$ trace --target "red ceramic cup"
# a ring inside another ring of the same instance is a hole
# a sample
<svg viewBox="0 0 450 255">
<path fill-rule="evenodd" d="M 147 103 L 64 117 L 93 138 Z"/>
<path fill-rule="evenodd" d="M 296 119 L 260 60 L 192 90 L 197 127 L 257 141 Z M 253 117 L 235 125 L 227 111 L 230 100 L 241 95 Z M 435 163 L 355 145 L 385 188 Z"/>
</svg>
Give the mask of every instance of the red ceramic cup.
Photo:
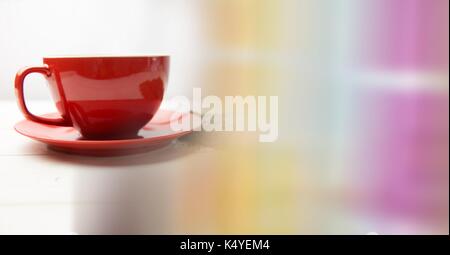
<svg viewBox="0 0 450 255">
<path fill-rule="evenodd" d="M 169 56 L 118 56 L 104 57 L 94 56 L 92 57 L 49 57 L 43 59 L 44 66 L 29 67 L 24 68 L 17 73 L 15 80 L 16 96 L 21 110 L 27 119 L 44 124 L 63 126 L 74 126 L 86 139 L 119 139 L 135 137 L 140 129 L 151 120 L 162 102 L 164 92 L 167 85 L 169 66 Z M 24 98 L 23 85 L 25 77 L 34 72 L 43 74 L 48 82 L 51 93 L 61 117 L 56 119 L 52 119 L 34 115 L 27 109 Z"/>
</svg>

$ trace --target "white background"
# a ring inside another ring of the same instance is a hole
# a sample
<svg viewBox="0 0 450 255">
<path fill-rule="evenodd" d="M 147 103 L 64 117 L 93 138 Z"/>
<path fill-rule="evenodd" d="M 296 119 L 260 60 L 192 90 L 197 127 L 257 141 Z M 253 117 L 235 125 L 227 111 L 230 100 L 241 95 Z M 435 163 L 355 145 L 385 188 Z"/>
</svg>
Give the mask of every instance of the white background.
<svg viewBox="0 0 450 255">
<path fill-rule="evenodd" d="M 41 65 L 43 56 L 62 55 L 135 55 L 168 54 L 172 56 L 170 80 L 166 96 L 173 96 L 175 91 L 179 94 L 191 93 L 188 89 L 193 87 L 194 77 L 192 73 L 195 57 L 201 47 L 202 40 L 195 5 L 196 1 L 172 0 L 168 1 L 154 0 L 128 0 L 124 1 L 106 0 L 79 0 L 75 1 L 67 0 L 62 1 L 50 0 L 31 1 L 21 0 L 0 0 L 0 100 L 14 99 L 13 83 L 15 74 L 20 67 L 32 65 Z M 49 99 L 50 97 L 43 78 L 37 74 L 33 74 L 27 79 L 26 88 L 26 95 L 28 99 Z"/>
</svg>

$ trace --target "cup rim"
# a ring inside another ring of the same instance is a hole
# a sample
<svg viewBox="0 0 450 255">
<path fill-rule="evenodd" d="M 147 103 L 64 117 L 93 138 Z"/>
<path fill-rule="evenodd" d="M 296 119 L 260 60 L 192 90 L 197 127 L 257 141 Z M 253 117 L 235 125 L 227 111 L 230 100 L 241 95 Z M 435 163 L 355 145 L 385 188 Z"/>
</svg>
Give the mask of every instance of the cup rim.
<svg viewBox="0 0 450 255">
<path fill-rule="evenodd" d="M 57 55 L 53 56 L 44 56 L 43 59 L 82 59 L 107 58 L 168 58 L 171 56 L 167 55 Z"/>
</svg>

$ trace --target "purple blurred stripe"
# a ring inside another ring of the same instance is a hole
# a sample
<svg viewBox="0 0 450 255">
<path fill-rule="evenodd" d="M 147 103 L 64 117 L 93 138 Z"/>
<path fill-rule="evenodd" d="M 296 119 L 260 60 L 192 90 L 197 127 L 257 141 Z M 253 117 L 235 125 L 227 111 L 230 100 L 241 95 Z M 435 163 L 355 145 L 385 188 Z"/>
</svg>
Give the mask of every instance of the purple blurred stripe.
<svg viewBox="0 0 450 255">
<path fill-rule="evenodd" d="M 367 135 L 372 138 L 372 143 L 366 145 L 364 158 L 371 162 L 369 169 L 371 173 L 371 179 L 365 180 L 370 184 L 371 196 L 374 200 L 371 203 L 374 209 L 384 214 L 418 218 L 424 221 L 435 220 L 441 223 L 448 220 L 449 160 L 449 99 L 446 93 L 416 91 L 372 91 L 369 98 L 373 101 L 366 110 L 369 114 Z"/>
<path fill-rule="evenodd" d="M 369 14 L 361 21 L 364 25 L 363 29 L 364 43 L 370 43 L 364 50 L 369 52 L 364 53 L 367 59 L 363 62 L 374 68 L 397 69 L 432 69 L 447 70 L 449 61 L 449 0 L 376 0 L 367 5 L 366 11 Z"/>
</svg>

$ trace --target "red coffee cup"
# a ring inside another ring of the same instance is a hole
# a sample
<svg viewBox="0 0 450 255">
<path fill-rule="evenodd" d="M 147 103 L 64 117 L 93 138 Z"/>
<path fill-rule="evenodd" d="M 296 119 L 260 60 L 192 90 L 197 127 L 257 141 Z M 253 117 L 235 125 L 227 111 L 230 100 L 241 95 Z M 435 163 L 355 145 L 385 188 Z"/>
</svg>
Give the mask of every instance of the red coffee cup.
<svg viewBox="0 0 450 255">
<path fill-rule="evenodd" d="M 93 56 L 91 57 L 47 57 L 43 59 L 44 66 L 29 67 L 24 68 L 17 73 L 15 80 L 16 96 L 21 110 L 27 119 L 44 124 L 62 126 L 72 126 L 78 130 L 85 139 L 122 139 L 136 137 L 139 130 L 151 120 L 161 104 L 167 84 L 170 58 L 166 56 L 113 56 L 107 57 Z M 25 77 L 33 71 L 44 75 L 49 85 L 51 94 L 62 118 L 52 119 L 34 115 L 27 109 L 24 98 L 23 85 Z"/>
</svg>

